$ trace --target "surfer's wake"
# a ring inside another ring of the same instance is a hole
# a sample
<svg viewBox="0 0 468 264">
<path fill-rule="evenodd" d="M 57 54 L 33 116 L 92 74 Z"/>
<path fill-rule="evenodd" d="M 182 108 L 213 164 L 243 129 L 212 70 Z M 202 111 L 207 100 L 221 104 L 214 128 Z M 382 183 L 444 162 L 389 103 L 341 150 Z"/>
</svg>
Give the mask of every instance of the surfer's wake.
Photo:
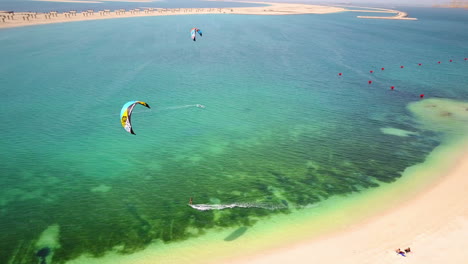
<svg viewBox="0 0 468 264">
<path fill-rule="evenodd" d="M 172 110 L 188 108 L 194 107 L 203 108 L 201 109 L 206 108 L 206 106 L 201 104 L 194 104 L 190 105 L 185 105 L 169 107 L 162 108 L 161 110 Z"/>
<path fill-rule="evenodd" d="M 258 203 L 233 203 L 231 204 L 189 204 L 189 206 L 197 210 L 203 211 L 210 210 L 220 210 L 239 207 L 240 208 L 260 208 L 270 210 L 285 209 L 288 207 L 284 205 L 277 205 Z"/>
</svg>

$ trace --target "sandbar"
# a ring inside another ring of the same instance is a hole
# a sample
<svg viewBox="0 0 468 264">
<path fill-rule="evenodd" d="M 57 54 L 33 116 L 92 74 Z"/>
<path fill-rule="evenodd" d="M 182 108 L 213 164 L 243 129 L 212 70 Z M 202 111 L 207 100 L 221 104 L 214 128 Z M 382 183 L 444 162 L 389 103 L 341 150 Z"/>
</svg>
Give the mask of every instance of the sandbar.
<svg viewBox="0 0 468 264">
<path fill-rule="evenodd" d="M 358 18 L 371 19 L 381 19 L 402 20 L 417 20 L 417 18 L 409 17 L 407 13 L 405 12 L 400 11 L 391 9 L 375 8 L 367 7 L 360 7 L 356 6 L 353 8 L 365 8 L 363 9 L 349 9 L 346 11 L 354 12 L 375 13 L 379 13 L 396 14 L 393 16 L 357 16 Z"/>
<path fill-rule="evenodd" d="M 358 18 L 371 19 L 384 19 L 401 20 L 417 20 L 417 18 L 408 17 L 408 14 L 405 12 L 397 11 L 395 16 L 386 17 L 384 16 L 357 16 Z M 387 13 L 396 13 L 394 12 L 384 12 Z"/>
<path fill-rule="evenodd" d="M 67 12 L 61 12 L 51 11 L 46 13 L 28 12 L 14 12 L 0 11 L 0 29 L 5 28 L 20 27 L 38 25 L 79 21 L 135 17 L 154 16 L 181 15 L 216 14 L 267 15 L 285 15 L 308 14 L 325 14 L 350 11 L 363 12 L 396 13 L 396 16 L 388 17 L 367 17 L 357 16 L 362 18 L 398 19 L 403 20 L 415 20 L 412 18 L 408 18 L 406 13 L 399 11 L 386 9 L 370 10 L 351 10 L 341 7 L 303 4 L 287 3 L 255 2 L 251 2 L 235 1 L 237 2 L 261 4 L 265 6 L 248 7 L 200 8 L 156 8 L 132 9 L 128 10 L 122 9 L 111 10 L 107 9 L 101 10 L 85 10 L 83 11 L 71 10 Z M 80 3 L 85 2 L 80 0 L 47 0 L 55 2 L 71 2 Z M 150 0 L 117 0 L 124 2 L 153 2 Z M 97 0 L 92 2 L 86 1 L 86 3 L 101 3 L 109 0 Z M 45 0 L 35 0 L 38 1 L 47 1 Z"/>
</svg>

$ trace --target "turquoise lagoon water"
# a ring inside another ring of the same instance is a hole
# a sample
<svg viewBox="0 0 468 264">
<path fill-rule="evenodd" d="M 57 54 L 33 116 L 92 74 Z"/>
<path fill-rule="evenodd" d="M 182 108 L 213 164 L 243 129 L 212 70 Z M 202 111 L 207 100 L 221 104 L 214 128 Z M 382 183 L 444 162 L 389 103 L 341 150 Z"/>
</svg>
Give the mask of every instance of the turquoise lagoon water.
<svg viewBox="0 0 468 264">
<path fill-rule="evenodd" d="M 85 254 L 99 257 L 116 248 L 123 254 L 138 252 L 152 243 L 170 244 L 192 239 L 216 229 L 239 227 L 238 231 L 219 243 L 235 240 L 260 219 L 279 214 L 287 215 L 332 197 L 339 197 L 397 180 L 405 168 L 421 162 L 441 141 L 441 134 L 423 128 L 405 106 L 424 93 L 426 98 L 445 98 L 468 101 L 468 63 L 462 59 L 468 55 L 467 12 L 462 10 L 409 9 L 410 16 L 419 17 L 418 21 L 360 20 L 352 13 L 282 16 L 206 15 L 134 18 L 71 23 L 0 30 L 1 135 L 0 140 L 0 263 L 35 263 L 41 260 L 39 249 L 50 248 L 47 263 L 64 263 Z M 137 105 L 133 117 L 135 136 L 125 132 L 119 122 L 120 107 L 129 100 L 143 100 L 151 106 L 151 110 Z M 186 205 L 191 196 L 195 204 L 211 206 L 242 206 L 221 210 L 197 210 Z M 189 30 L 196 25 L 205 33 L 195 42 L 190 41 Z M 206 109 L 197 108 L 195 104 L 204 104 Z"/>
</svg>

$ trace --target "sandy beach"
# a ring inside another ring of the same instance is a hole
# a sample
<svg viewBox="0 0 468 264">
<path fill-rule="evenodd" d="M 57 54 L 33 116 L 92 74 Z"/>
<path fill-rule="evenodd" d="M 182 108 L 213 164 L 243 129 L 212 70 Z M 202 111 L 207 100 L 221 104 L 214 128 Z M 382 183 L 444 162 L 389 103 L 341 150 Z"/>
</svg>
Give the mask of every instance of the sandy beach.
<svg viewBox="0 0 468 264">
<path fill-rule="evenodd" d="M 243 259 L 230 262 L 232 264 L 243 264 L 308 263 L 312 260 L 322 263 L 390 263 L 413 263 L 417 264 L 442 263 L 464 263 L 468 257 L 468 253 L 465 249 L 468 245 L 468 199 L 466 192 L 468 185 L 468 152 L 464 151 L 447 169 L 444 179 L 417 196 L 406 201 L 399 201 L 395 204 L 395 208 L 342 232 L 325 237 L 316 241 L 310 241 L 263 253 Z M 395 249 L 399 248 L 404 249 L 409 246 L 412 251 L 404 257 L 396 254 Z"/>
<path fill-rule="evenodd" d="M 306 14 L 325 14 L 341 12 L 374 12 L 395 14 L 397 15 L 389 17 L 371 16 L 358 16 L 358 18 L 386 19 L 407 20 L 417 20 L 414 18 L 409 18 L 405 12 L 394 10 L 381 9 L 377 10 L 350 10 L 340 7 L 314 5 L 286 3 L 248 2 L 244 3 L 264 4 L 266 6 L 256 7 L 215 8 L 155 8 L 135 9 L 127 10 L 123 9 L 113 10 L 89 10 L 81 11 L 71 10 L 68 12 L 61 12 L 51 11 L 47 13 L 25 12 L 16 12 L 0 11 L 0 28 L 7 28 L 68 22 L 107 19 L 152 16 L 183 15 L 218 14 L 266 15 L 283 15 Z M 58 0 L 55 2 L 74 2 L 79 3 L 79 0 Z M 131 2 L 145 2 L 145 0 L 137 0 Z M 92 3 L 100 3 L 97 1 Z"/>
<path fill-rule="evenodd" d="M 391 186 L 385 197 L 375 197 L 374 204 L 382 203 L 383 212 L 333 233 L 312 240 L 267 251 L 248 257 L 229 262 L 231 264 L 311 263 L 311 260 L 320 263 L 411 263 L 416 264 L 465 263 L 468 258 L 468 198 L 466 191 L 468 187 L 468 142 L 466 138 L 457 143 L 441 145 L 430 154 L 424 163 L 408 168 L 401 179 Z M 440 105 L 429 100 L 418 115 L 426 115 L 422 111 L 433 111 L 422 119 L 437 130 L 452 120 L 442 118 L 455 116 L 459 123 L 458 131 L 466 131 L 466 123 L 468 119 L 467 104 L 453 105 L 448 104 L 436 110 Z M 410 246 L 411 252 L 403 256 L 396 254 L 396 248 L 403 250 Z M 363 207 L 355 206 L 353 210 L 367 210 Z"/>
<path fill-rule="evenodd" d="M 47 13 L 36 13 L 20 12 L 12 14 L 0 11 L 0 28 L 18 27 L 36 25 L 77 21 L 134 17 L 155 16 L 180 15 L 218 14 L 235 14 L 258 15 L 277 15 L 300 14 L 323 14 L 347 11 L 343 8 L 326 6 L 299 4 L 273 3 L 256 2 L 254 3 L 269 5 L 262 7 L 219 8 L 175 8 L 171 9 L 163 8 L 154 8 L 126 10 L 122 9 L 116 10 L 98 10 L 74 11 L 59 13 L 54 11 Z"/>
</svg>

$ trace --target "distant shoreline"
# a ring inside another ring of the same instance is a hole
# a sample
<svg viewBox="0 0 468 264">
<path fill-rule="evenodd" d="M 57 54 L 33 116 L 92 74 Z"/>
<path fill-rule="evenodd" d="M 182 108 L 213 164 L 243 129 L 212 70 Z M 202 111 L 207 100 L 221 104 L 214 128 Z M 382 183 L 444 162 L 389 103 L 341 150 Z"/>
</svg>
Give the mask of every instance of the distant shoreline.
<svg viewBox="0 0 468 264">
<path fill-rule="evenodd" d="M 417 19 L 408 17 L 407 13 L 395 10 L 371 8 L 372 10 L 352 10 L 341 7 L 285 3 L 249 2 L 241 2 L 244 3 L 263 4 L 266 6 L 254 7 L 240 7 L 208 8 L 158 8 L 132 9 L 128 10 L 122 9 L 111 10 L 107 9 L 101 10 L 91 10 L 81 11 L 71 10 L 67 12 L 61 12 L 51 11 L 47 13 L 0 11 L 0 29 L 7 28 L 19 27 L 69 22 L 108 19 L 135 17 L 181 15 L 218 14 L 268 15 L 283 15 L 306 14 L 325 14 L 343 12 L 373 12 L 390 14 L 395 13 L 396 15 L 391 17 L 369 16 L 358 16 L 358 18 L 406 20 L 415 20 Z M 61 0 L 55 2 L 60 2 L 64 1 L 69 2 L 74 0 Z"/>
<path fill-rule="evenodd" d="M 358 18 L 371 19 L 383 19 L 404 20 L 417 20 L 417 18 L 408 17 L 408 15 L 406 12 L 395 10 L 390 9 L 372 8 L 367 8 L 373 10 L 349 10 L 347 11 L 356 12 L 377 13 L 394 13 L 397 15 L 388 17 L 389 16 L 357 16 Z"/>
</svg>

